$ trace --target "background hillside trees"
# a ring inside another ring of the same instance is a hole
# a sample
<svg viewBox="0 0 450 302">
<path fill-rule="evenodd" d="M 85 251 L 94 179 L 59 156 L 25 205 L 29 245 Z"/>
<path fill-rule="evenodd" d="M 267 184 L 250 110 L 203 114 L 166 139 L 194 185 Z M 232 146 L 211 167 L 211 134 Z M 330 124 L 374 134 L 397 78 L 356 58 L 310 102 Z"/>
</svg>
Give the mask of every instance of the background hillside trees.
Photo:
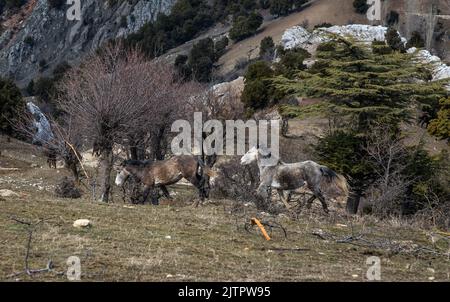
<svg viewBox="0 0 450 302">
<path fill-rule="evenodd" d="M 229 41 L 227 37 L 224 37 L 215 43 L 211 38 L 202 39 L 195 43 L 188 55 L 178 55 L 174 65 L 181 79 L 185 81 L 193 79 L 200 82 L 208 82 L 212 80 L 212 75 L 214 64 L 220 57 L 224 53 Z"/>
<path fill-rule="evenodd" d="M 428 127 L 429 133 L 441 139 L 445 139 L 450 142 L 450 98 L 442 98 L 439 102 L 439 108 L 437 113 L 437 117 L 431 121 Z"/>
<path fill-rule="evenodd" d="M 19 88 L 15 85 L 13 81 L 8 79 L 0 78 L 0 133 L 10 135 L 14 135 L 14 129 L 11 123 L 15 118 L 17 114 L 25 110 L 25 103 Z"/>
<path fill-rule="evenodd" d="M 414 192 L 419 184 L 431 187 L 434 164 L 433 160 L 418 146 L 412 149 L 402 147 L 400 133 L 397 126 L 402 122 L 408 122 L 411 117 L 409 110 L 414 103 L 433 104 L 448 93 L 440 82 L 429 82 L 430 78 L 428 67 L 415 62 L 410 55 L 394 51 L 384 54 L 373 52 L 363 46 L 344 39 L 320 45 L 317 52 L 317 61 L 310 69 L 297 72 L 291 80 L 285 76 L 279 76 L 272 81 L 276 87 L 287 94 L 325 99 L 334 106 L 333 110 L 345 120 L 338 129 L 333 130 L 320 140 L 316 148 L 319 158 L 325 163 L 348 177 L 352 188 L 352 194 L 349 200 L 349 207 L 352 212 L 356 211 L 360 198 L 367 195 L 369 188 L 376 190 L 378 205 L 387 200 L 393 202 L 401 197 L 403 202 L 408 201 L 419 207 L 422 202 Z M 383 124 L 382 130 L 376 130 Z M 373 133 L 379 133 L 375 138 Z"/>
<path fill-rule="evenodd" d="M 256 32 L 263 22 L 263 18 L 260 14 L 256 12 L 252 12 L 247 16 L 241 15 L 234 19 L 232 27 L 230 30 L 229 34 L 229 38 L 235 41 L 239 41 L 244 39 L 252 35 Z"/>
<path fill-rule="evenodd" d="M 367 0 L 354 0 L 353 2 L 353 6 L 356 12 L 362 14 L 366 14 L 369 8 L 369 5 L 367 4 Z"/>
</svg>

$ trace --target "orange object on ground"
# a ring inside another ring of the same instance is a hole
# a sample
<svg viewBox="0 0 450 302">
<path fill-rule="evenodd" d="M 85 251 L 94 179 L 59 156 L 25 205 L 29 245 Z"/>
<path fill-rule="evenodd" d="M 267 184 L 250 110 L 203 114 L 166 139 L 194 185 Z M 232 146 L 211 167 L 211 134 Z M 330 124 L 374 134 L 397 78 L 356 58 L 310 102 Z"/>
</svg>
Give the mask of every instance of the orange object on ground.
<svg viewBox="0 0 450 302">
<path fill-rule="evenodd" d="M 252 224 L 256 224 L 260 229 L 263 235 L 267 241 L 271 240 L 271 239 L 267 233 L 264 227 L 258 219 L 254 218 L 251 219 L 252 223 Z"/>
</svg>

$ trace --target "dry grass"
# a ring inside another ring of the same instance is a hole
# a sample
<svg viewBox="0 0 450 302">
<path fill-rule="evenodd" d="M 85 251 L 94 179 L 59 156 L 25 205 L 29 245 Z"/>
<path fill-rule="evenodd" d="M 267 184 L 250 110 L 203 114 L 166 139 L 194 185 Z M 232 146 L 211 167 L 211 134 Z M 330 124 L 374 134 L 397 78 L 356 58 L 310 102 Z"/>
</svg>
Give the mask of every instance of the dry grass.
<svg viewBox="0 0 450 302">
<path fill-rule="evenodd" d="M 340 237 L 363 232 L 368 240 L 388 239 L 407 245 L 417 245 L 434 248 L 426 233 L 413 225 L 393 221 L 389 222 L 357 217 L 349 218 L 336 209 L 328 216 L 324 216 L 318 204 L 310 211 L 304 210 L 296 220 L 285 214 L 274 216 L 257 212 L 253 206 L 238 206 L 231 200 L 216 200 L 197 209 L 189 205 L 195 191 L 180 186 L 175 188 L 177 200 L 158 206 L 145 205 L 125 206 L 116 195 L 114 204 L 93 203 L 87 194 L 84 199 L 72 200 L 55 198 L 51 188 L 65 172 L 31 166 L 27 152 L 22 152 L 24 159 L 8 157 L 10 145 L 2 144 L 1 167 L 20 166 L 20 171 L 0 171 L 0 189 L 10 189 L 20 194 L 20 197 L 6 197 L 0 200 L 0 241 L 1 247 L 0 280 L 66 281 L 65 274 L 46 273 L 8 277 L 12 274 L 23 270 L 27 232 L 26 226 L 16 223 L 10 217 L 31 221 L 48 218 L 34 233 L 30 258 L 30 269 L 44 268 L 50 258 L 55 266 L 55 271 L 63 272 L 67 269 L 66 261 L 69 256 L 78 256 L 81 260 L 82 280 L 91 281 L 364 281 L 367 269 L 366 260 L 369 255 L 381 257 L 383 281 L 398 281 L 402 280 L 427 281 L 431 276 L 435 280 L 448 281 L 450 262 L 447 256 L 424 253 L 396 253 L 385 249 L 366 247 L 345 243 L 338 243 L 334 240 L 323 240 L 312 234 L 319 229 Z M 267 242 L 256 230 L 248 233 L 243 226 L 255 215 L 263 221 L 278 222 L 286 228 L 289 237 L 285 238 L 279 229 L 271 232 L 272 240 Z M 75 219 L 88 218 L 94 225 L 86 229 L 77 229 L 72 226 Z M 44 184 L 41 190 L 32 184 L 40 181 Z M 39 164 L 43 158 L 34 158 Z"/>
</svg>

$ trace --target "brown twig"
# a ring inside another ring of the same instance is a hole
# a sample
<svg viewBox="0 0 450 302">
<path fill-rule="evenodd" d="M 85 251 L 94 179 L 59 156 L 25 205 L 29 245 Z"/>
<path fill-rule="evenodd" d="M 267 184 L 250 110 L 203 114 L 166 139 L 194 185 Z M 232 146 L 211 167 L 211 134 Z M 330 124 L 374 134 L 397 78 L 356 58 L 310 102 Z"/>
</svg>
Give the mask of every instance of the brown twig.
<svg viewBox="0 0 450 302">
<path fill-rule="evenodd" d="M 28 226 L 28 234 L 26 246 L 26 252 L 24 262 L 25 266 L 23 271 L 12 274 L 8 276 L 9 278 L 17 276 L 22 274 L 26 274 L 30 276 L 34 274 L 45 272 L 51 272 L 53 268 L 53 261 L 51 260 L 48 261 L 46 267 L 41 269 L 30 269 L 29 264 L 29 260 L 31 247 L 32 243 L 33 233 L 39 225 L 47 220 L 52 218 L 41 219 L 34 223 L 22 220 L 15 217 L 10 217 L 10 219 L 18 223 Z"/>
</svg>

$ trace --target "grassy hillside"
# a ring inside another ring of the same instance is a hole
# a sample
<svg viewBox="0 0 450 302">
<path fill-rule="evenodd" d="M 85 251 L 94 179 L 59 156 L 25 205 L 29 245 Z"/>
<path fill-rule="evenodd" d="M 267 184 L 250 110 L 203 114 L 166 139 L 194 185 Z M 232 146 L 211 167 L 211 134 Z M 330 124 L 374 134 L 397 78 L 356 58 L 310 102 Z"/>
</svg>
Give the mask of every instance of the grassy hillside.
<svg viewBox="0 0 450 302">
<path fill-rule="evenodd" d="M 317 204 L 310 210 L 303 209 L 297 218 L 285 213 L 275 216 L 259 212 L 251 205 L 245 205 L 229 200 L 213 200 L 197 209 L 190 206 L 195 192 L 182 186 L 171 188 L 172 194 L 176 193 L 174 202 L 163 202 L 161 206 L 123 204 L 117 189 L 113 203 L 103 204 L 91 201 L 87 193 L 83 199 L 71 200 L 56 198 L 52 190 L 65 171 L 47 169 L 43 158 L 28 145 L 15 142 L 8 143 L 2 138 L 2 154 L 0 158 L 0 190 L 9 189 L 16 192 L 18 196 L 0 198 L 0 241 L 2 245 L 0 271 L 0 280 L 65 281 L 66 260 L 70 256 L 77 256 L 81 259 L 82 280 L 123 281 L 310 281 L 366 281 L 367 259 L 370 255 L 381 257 L 382 281 L 401 280 L 427 281 L 432 280 L 449 281 L 449 261 L 445 239 L 440 239 L 434 247 L 427 232 L 422 230 L 418 222 L 393 220 L 378 221 L 371 217 L 347 217 L 342 210 L 332 206 L 331 214 L 325 216 Z M 54 265 L 54 272 L 31 275 L 12 275 L 23 270 L 27 239 L 27 226 L 16 222 L 12 218 L 33 222 L 45 219 L 33 233 L 29 261 L 31 269 L 44 268 L 50 259 Z M 287 238 L 279 228 L 267 228 L 273 240 L 266 242 L 256 229 L 244 227 L 253 216 L 273 225 L 279 224 L 287 230 Z M 85 229 L 73 228 L 73 221 L 84 217 L 92 221 L 92 227 Z"/>
</svg>

